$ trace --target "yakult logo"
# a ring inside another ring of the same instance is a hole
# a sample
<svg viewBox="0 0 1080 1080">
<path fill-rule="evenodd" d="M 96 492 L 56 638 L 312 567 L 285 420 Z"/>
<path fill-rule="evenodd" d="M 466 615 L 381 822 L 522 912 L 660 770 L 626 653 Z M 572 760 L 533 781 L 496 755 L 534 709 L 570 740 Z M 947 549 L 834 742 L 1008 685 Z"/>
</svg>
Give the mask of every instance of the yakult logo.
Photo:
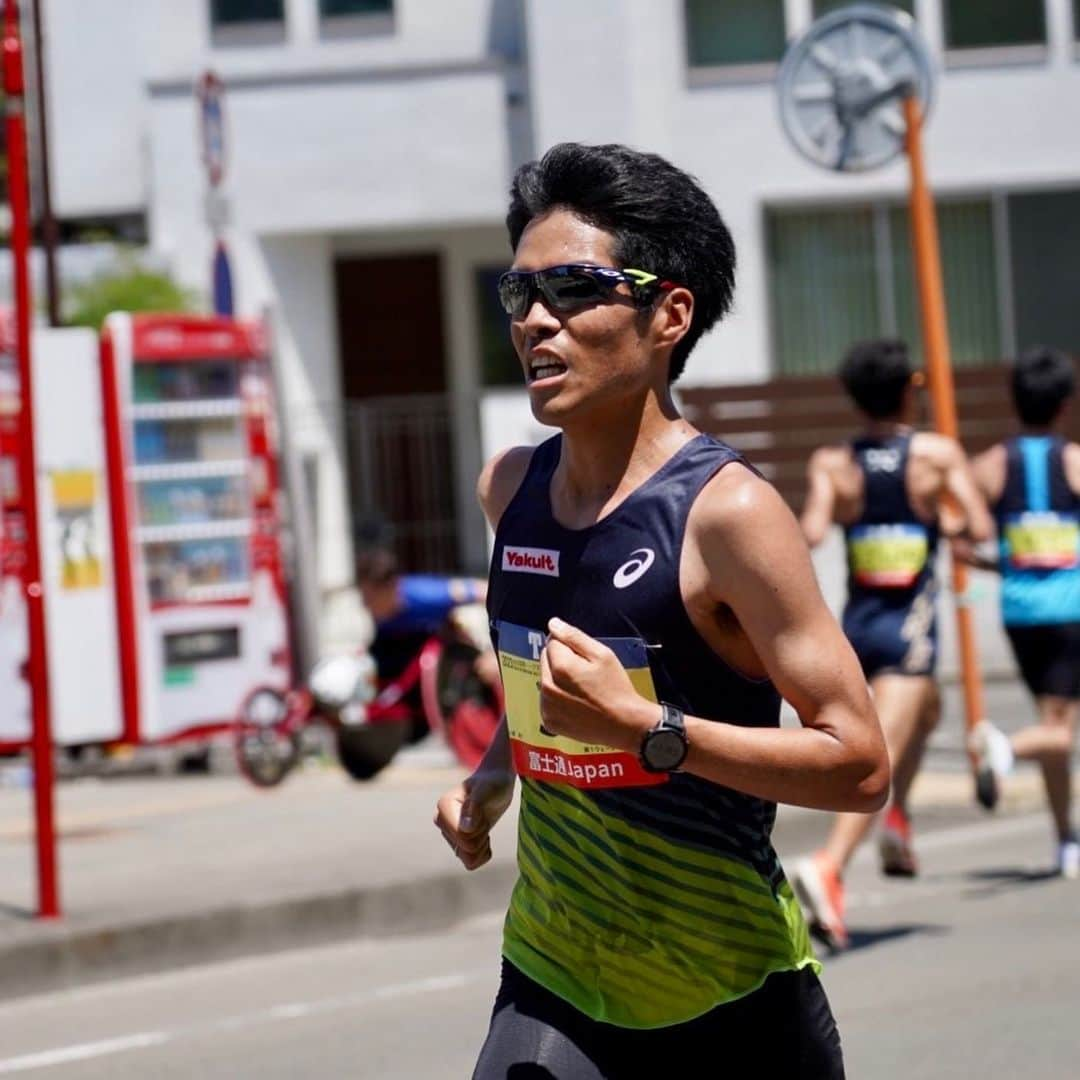
<svg viewBox="0 0 1080 1080">
<path fill-rule="evenodd" d="M 502 568 L 503 572 L 522 572 L 559 577 L 559 554 L 558 550 L 512 547 L 506 546 L 503 551 Z"/>
</svg>

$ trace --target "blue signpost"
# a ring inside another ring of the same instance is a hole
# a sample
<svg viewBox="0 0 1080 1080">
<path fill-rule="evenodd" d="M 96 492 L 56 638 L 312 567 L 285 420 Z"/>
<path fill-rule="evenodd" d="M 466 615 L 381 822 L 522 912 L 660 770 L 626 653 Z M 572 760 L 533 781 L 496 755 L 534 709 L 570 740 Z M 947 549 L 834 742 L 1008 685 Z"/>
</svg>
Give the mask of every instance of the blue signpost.
<svg viewBox="0 0 1080 1080">
<path fill-rule="evenodd" d="M 230 316 L 234 315 L 234 294 L 231 271 L 224 233 L 227 217 L 227 202 L 221 187 L 226 167 L 224 104 L 224 84 L 214 72 L 206 71 L 196 86 L 200 112 L 200 128 L 203 164 L 206 169 L 208 182 L 207 203 L 207 218 L 214 237 L 211 279 L 214 310 L 217 315 Z"/>
</svg>

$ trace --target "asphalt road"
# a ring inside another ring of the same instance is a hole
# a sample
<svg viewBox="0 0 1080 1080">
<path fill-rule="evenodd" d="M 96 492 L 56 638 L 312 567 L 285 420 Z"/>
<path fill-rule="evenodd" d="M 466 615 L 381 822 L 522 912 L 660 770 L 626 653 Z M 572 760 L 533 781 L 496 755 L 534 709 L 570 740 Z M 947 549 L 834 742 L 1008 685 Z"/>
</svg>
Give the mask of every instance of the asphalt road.
<svg viewBox="0 0 1080 1080">
<path fill-rule="evenodd" d="M 397 1080 L 467 1077 L 483 1036 L 495 988 L 500 919 L 490 916 L 447 933 L 298 951 L 124 981 L 0 1005 L 0 1073 L 77 1078 L 350 1076 Z M 827 962 L 824 978 L 841 1028 L 850 1077 L 856 1080 L 1023 1077 L 1027 1080 L 1057 1080 L 1076 1075 L 1080 1056 L 1080 884 L 1046 876 L 1051 847 L 1043 814 L 992 817 L 959 808 L 925 817 L 919 843 L 925 873 L 915 882 L 891 882 L 878 877 L 870 849 L 857 856 L 849 884 L 853 950 Z M 811 846 L 826 823 L 816 814 L 783 817 L 776 838 L 787 859 Z"/>
</svg>

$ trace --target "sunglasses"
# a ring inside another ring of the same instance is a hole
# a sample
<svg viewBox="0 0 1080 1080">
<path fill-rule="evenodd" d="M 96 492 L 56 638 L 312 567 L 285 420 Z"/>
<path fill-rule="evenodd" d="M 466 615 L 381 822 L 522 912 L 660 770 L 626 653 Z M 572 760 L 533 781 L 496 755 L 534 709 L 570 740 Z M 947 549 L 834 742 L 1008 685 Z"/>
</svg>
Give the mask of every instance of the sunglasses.
<svg viewBox="0 0 1080 1080">
<path fill-rule="evenodd" d="M 532 272 L 510 271 L 503 274 L 498 281 L 498 297 L 505 311 L 513 318 L 523 318 L 539 295 L 550 309 L 560 312 L 568 312 L 587 305 L 607 300 L 618 284 L 629 284 L 634 302 L 640 306 L 645 306 L 652 301 L 658 291 L 674 288 L 674 282 L 662 281 L 654 274 L 631 268 L 619 269 L 582 264 L 564 264 Z"/>
</svg>

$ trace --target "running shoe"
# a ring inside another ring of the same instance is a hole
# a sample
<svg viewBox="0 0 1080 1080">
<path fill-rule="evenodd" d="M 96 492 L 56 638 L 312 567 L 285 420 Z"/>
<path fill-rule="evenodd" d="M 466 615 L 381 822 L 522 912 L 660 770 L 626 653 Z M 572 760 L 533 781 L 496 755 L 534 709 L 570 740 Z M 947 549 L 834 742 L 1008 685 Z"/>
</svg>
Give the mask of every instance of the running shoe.
<svg viewBox="0 0 1080 1080">
<path fill-rule="evenodd" d="M 1014 760 L 1011 744 L 1004 732 L 987 720 L 982 720 L 974 727 L 969 738 L 969 746 L 975 758 L 976 797 L 978 802 L 989 811 L 995 808 L 999 798 L 1001 780 L 1011 772 Z"/>
<path fill-rule="evenodd" d="M 1065 879 L 1074 880 L 1080 878 L 1080 843 L 1074 839 L 1059 843 L 1057 855 L 1057 866 L 1059 875 Z"/>
<path fill-rule="evenodd" d="M 918 873 L 918 865 L 911 841 L 911 829 L 910 820 L 900 807 L 890 804 L 879 831 L 878 842 L 882 873 L 887 876 L 904 877 L 915 877 Z"/>
<path fill-rule="evenodd" d="M 833 951 L 841 951 L 849 946 L 849 938 L 844 922 L 844 887 L 835 864 L 821 851 L 810 857 L 800 859 L 796 865 L 792 881 L 795 892 L 807 916 L 811 932 L 820 939 Z"/>
</svg>

